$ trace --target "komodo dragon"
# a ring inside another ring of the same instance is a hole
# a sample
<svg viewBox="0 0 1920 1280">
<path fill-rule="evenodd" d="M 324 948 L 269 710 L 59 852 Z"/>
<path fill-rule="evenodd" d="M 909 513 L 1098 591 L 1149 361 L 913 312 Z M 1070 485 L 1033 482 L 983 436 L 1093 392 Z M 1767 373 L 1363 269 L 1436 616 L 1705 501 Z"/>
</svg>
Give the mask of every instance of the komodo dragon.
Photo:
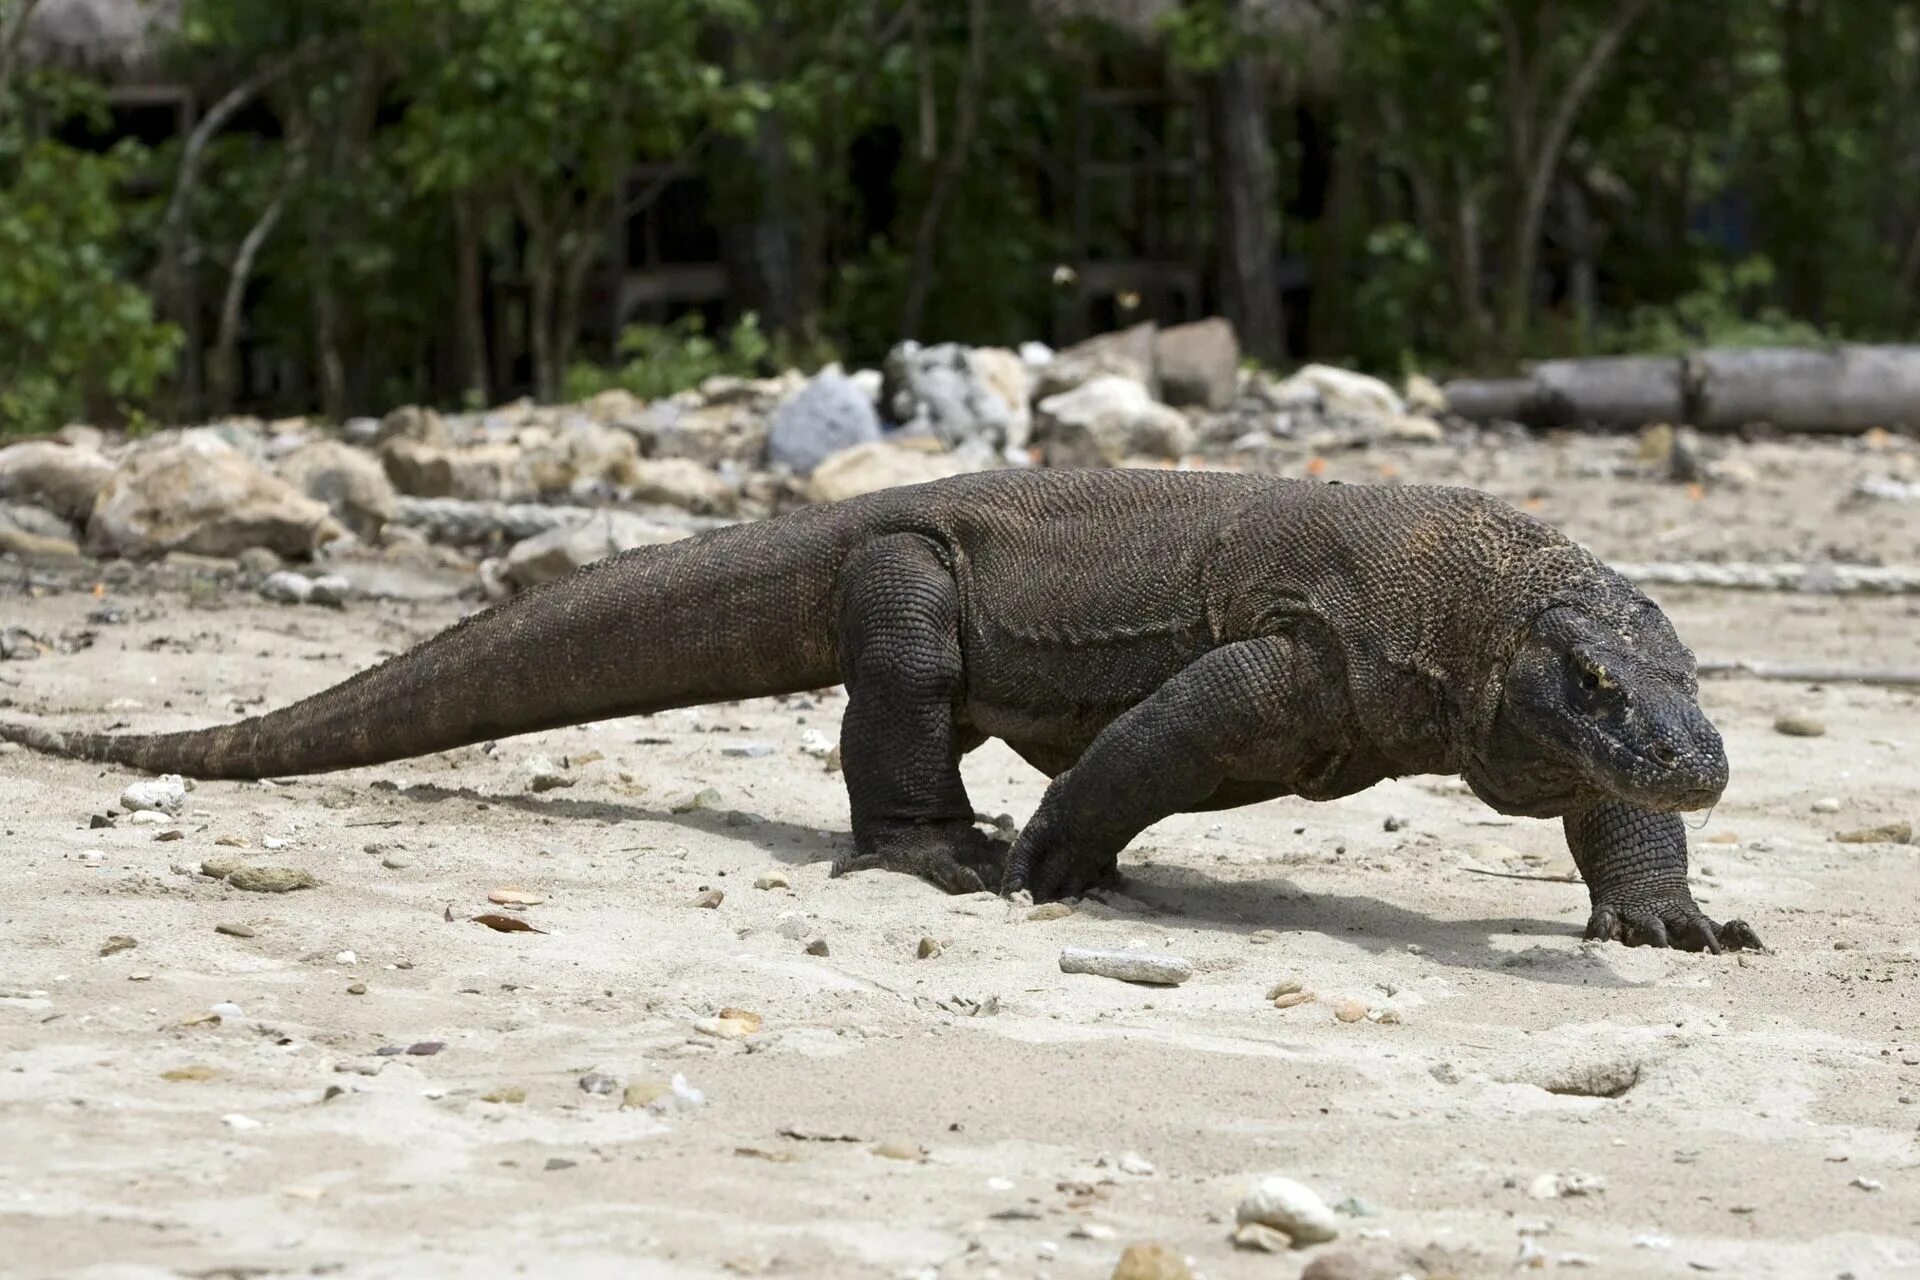
<svg viewBox="0 0 1920 1280">
<path fill-rule="evenodd" d="M 1689 893 L 1683 811 L 1713 805 L 1728 780 L 1723 744 L 1698 705 L 1694 660 L 1656 604 L 1556 530 L 1484 494 L 1459 488 L 1343 486 L 1233 475 L 1122 470 L 1021 470 L 972 475 L 894 489 L 617 555 L 474 615 L 401 654 L 293 705 L 226 726 L 167 734 L 110 736 L 0 723 L 0 738 L 56 754 L 202 778 L 265 778 L 374 765 L 510 735 L 712 702 L 847 685 L 841 748 L 854 843 L 833 874 L 878 867 L 914 873 L 949 891 L 1026 889 L 1039 900 L 1076 895 L 1117 877 L 1117 854 L 1162 817 L 1293 795 L 1327 801 L 1404 774 L 1458 774 L 1500 814 L 1559 818 L 1593 904 L 1586 937 L 1712 951 L 1761 945 L 1746 923 L 1708 920 Z M 1011 849 L 981 833 L 961 778 L 960 756 L 996 737 L 1054 780 Z"/>
</svg>

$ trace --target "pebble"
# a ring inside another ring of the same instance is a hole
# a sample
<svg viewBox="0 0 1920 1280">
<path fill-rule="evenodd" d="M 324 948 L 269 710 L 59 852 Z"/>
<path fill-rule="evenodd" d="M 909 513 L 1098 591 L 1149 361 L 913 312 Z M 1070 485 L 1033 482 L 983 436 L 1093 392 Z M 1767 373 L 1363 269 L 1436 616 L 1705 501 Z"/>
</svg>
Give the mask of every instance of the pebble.
<svg viewBox="0 0 1920 1280">
<path fill-rule="evenodd" d="M 1835 834 L 1833 838 L 1836 842 L 1848 844 L 1911 844 L 1913 840 L 1913 828 L 1911 822 L 1897 822 Z"/>
<path fill-rule="evenodd" d="M 347 994 L 354 995 L 365 995 L 368 990 L 367 985 L 363 982 L 355 982 L 350 984 L 346 989 Z"/>
<path fill-rule="evenodd" d="M 548 1172 L 561 1171 L 575 1167 L 578 1162 L 560 1157 L 549 1157 L 543 1167 L 543 1171 Z"/>
<path fill-rule="evenodd" d="M 412 864 L 412 859 L 410 855 L 400 852 L 394 852 L 383 856 L 382 865 L 385 869 L 394 870 L 408 869 Z"/>
<path fill-rule="evenodd" d="M 262 1123 L 242 1114 L 232 1113 L 222 1117 L 222 1122 L 228 1127 L 237 1131 L 245 1131 L 257 1129 L 262 1127 Z"/>
<path fill-rule="evenodd" d="M 151 809 L 137 809 L 130 814 L 129 824 L 133 826 L 164 826 L 176 821 L 173 817 L 162 811 Z"/>
<path fill-rule="evenodd" d="M 724 891 L 713 887 L 704 891 L 695 898 L 691 905 L 696 908 L 712 909 L 717 908 L 721 905 L 725 897 Z"/>
<path fill-rule="evenodd" d="M 1250 1222 L 1239 1225 L 1233 1233 L 1232 1242 L 1236 1248 L 1249 1251 L 1283 1254 L 1290 1250 L 1292 1241 L 1284 1232 L 1261 1223 Z"/>
<path fill-rule="evenodd" d="M 236 1019 L 245 1016 L 242 1007 L 231 1001 L 222 1001 L 209 1006 L 209 1012 L 224 1019 Z"/>
<path fill-rule="evenodd" d="M 1087 948 L 1065 948 L 1060 955 L 1059 966 L 1064 974 L 1090 974 L 1124 981 L 1153 985 L 1180 985 L 1193 975 L 1192 965 L 1187 960 L 1171 954 L 1124 950 L 1106 950 Z"/>
<path fill-rule="evenodd" d="M 939 956 L 944 949 L 941 943 L 929 936 L 923 936 L 918 942 L 916 955 L 920 959 L 929 959 Z"/>
<path fill-rule="evenodd" d="M 1576 1172 L 1551 1172 L 1538 1175 L 1528 1184 L 1528 1195 L 1534 1199 L 1545 1200 L 1596 1194 L 1605 1191 L 1606 1181 L 1602 1176 Z"/>
<path fill-rule="evenodd" d="M 775 930 L 780 936 L 797 941 L 803 941 L 809 938 L 813 928 L 802 914 L 789 912 L 781 916 Z"/>
<path fill-rule="evenodd" d="M 1248 936 L 1249 945 L 1269 945 L 1279 940 L 1281 936 L 1277 930 L 1263 929 L 1254 932 Z"/>
<path fill-rule="evenodd" d="M 133 949 L 138 945 L 136 939 L 125 935 L 114 935 L 107 938 L 100 948 L 99 953 L 102 957 L 110 956 L 120 952 Z"/>
<path fill-rule="evenodd" d="M 143 982 L 150 981 L 153 976 L 151 972 L 143 971 L 128 973 L 127 980 L 133 982 Z"/>
<path fill-rule="evenodd" d="M 580 1089 L 591 1095 L 610 1095 L 621 1090 L 622 1086 L 617 1077 L 602 1072 L 590 1072 L 581 1076 L 577 1082 Z"/>
<path fill-rule="evenodd" d="M 831 756 L 837 748 L 833 740 L 820 730 L 809 728 L 802 733 L 799 745 L 801 752 L 814 758 L 825 759 Z"/>
<path fill-rule="evenodd" d="M 417 1042 L 408 1046 L 404 1051 L 407 1056 L 434 1056 L 441 1052 L 446 1046 L 444 1042 L 428 1042 Z"/>
<path fill-rule="evenodd" d="M 179 815 L 185 805 L 186 791 L 184 780 L 177 774 L 165 774 L 157 777 L 139 780 L 127 786 L 120 795 L 120 803 L 124 809 L 136 812 L 155 811 L 174 816 Z"/>
<path fill-rule="evenodd" d="M 923 1159 L 924 1154 L 917 1144 L 901 1140 L 890 1140 L 879 1143 L 872 1149 L 872 1153 L 883 1158 L 902 1161 L 918 1162 Z"/>
<path fill-rule="evenodd" d="M 770 743 L 756 741 L 730 744 L 721 748 L 721 756 L 736 758 L 761 758 L 772 755 L 776 748 Z"/>
<path fill-rule="evenodd" d="M 1169 1245 L 1156 1241 L 1130 1244 L 1123 1252 L 1109 1280 L 1192 1280 L 1192 1271 L 1185 1259 Z"/>
<path fill-rule="evenodd" d="M 499 1104 L 521 1104 L 525 1102 L 527 1095 L 525 1088 L 518 1086 L 507 1086 L 493 1090 L 483 1095 L 480 1101 Z"/>
<path fill-rule="evenodd" d="M 817 938 L 808 942 L 805 947 L 806 954 L 818 957 L 825 957 L 829 955 L 829 946 L 826 940 L 821 938 Z"/>
<path fill-rule="evenodd" d="M 1119 1157 L 1115 1165 L 1121 1172 L 1132 1176 L 1151 1177 L 1156 1173 L 1155 1167 L 1143 1157 L 1132 1151 L 1125 1151 Z"/>
<path fill-rule="evenodd" d="M 1313 1002 L 1315 998 L 1313 993 L 1304 991 L 1295 991 L 1282 994 L 1273 998 L 1273 1006 L 1278 1009 L 1286 1009 Z"/>
<path fill-rule="evenodd" d="M 759 890 L 789 889 L 790 885 L 789 879 L 785 873 L 778 871 L 769 871 L 758 876 L 754 883 L 754 887 Z"/>
<path fill-rule="evenodd" d="M 1388 816 L 1383 823 L 1383 830 L 1389 833 L 1400 831 L 1410 824 L 1410 819 L 1398 816 Z"/>
<path fill-rule="evenodd" d="M 268 575 L 261 583 L 259 591 L 263 598 L 277 603 L 302 604 L 309 601 L 313 593 L 313 581 L 305 576 L 288 570 L 279 570 Z"/>
<path fill-rule="evenodd" d="M 1811 806 L 1812 812 L 1824 814 L 1835 814 L 1841 811 L 1841 802 L 1836 798 L 1828 797 L 1814 801 Z"/>
<path fill-rule="evenodd" d="M 317 883 L 312 874 L 302 869 L 285 867 L 260 867 L 243 864 L 232 869 L 225 879 L 235 888 L 250 892 L 271 893 L 284 893 L 313 888 Z"/>
<path fill-rule="evenodd" d="M 1345 1252 L 1324 1253 L 1315 1259 L 1301 1272 L 1300 1280 L 1368 1280 L 1375 1273 L 1356 1256 Z"/>
<path fill-rule="evenodd" d="M 262 847 L 267 850 L 274 851 L 286 848 L 290 842 L 288 838 L 272 837 L 262 837 Z"/>
<path fill-rule="evenodd" d="M 1856 1176 L 1849 1185 L 1861 1190 L 1871 1192 L 1881 1190 L 1883 1185 L 1881 1181 L 1867 1176 Z"/>
<path fill-rule="evenodd" d="M 257 936 L 256 930 L 246 925 L 234 923 L 223 923 L 215 926 L 215 933 L 238 938 L 252 938 Z"/>
<path fill-rule="evenodd" d="M 1338 1238 L 1339 1227 L 1334 1214 L 1317 1193 L 1298 1181 L 1280 1175 L 1267 1175 L 1258 1179 L 1243 1196 L 1236 1209 L 1236 1223 L 1259 1223 L 1283 1231 L 1295 1244 L 1304 1245 L 1320 1243 Z"/>
<path fill-rule="evenodd" d="M 345 576 L 333 574 L 319 576 L 310 580 L 309 603 L 338 607 L 344 605 L 352 590 L 352 584 Z"/>
<path fill-rule="evenodd" d="M 681 814 L 702 810 L 718 809 L 724 800 L 718 789 L 709 787 L 703 789 L 672 807 L 672 813 Z"/>
<path fill-rule="evenodd" d="M 357 953 L 351 950 L 343 950 L 335 954 L 334 959 L 337 964 L 350 966 L 358 963 Z"/>
<path fill-rule="evenodd" d="M 1335 1016 L 1341 1023 L 1356 1023 L 1367 1018 L 1367 1007 L 1359 1001 L 1348 999 L 1336 1003 L 1334 1007 Z"/>
<path fill-rule="evenodd" d="M 1777 718 L 1774 723 L 1774 731 L 1785 736 L 1813 738 L 1824 736 L 1827 732 L 1826 726 L 1821 722 L 1812 718 L 1798 715 L 1784 715 Z"/>
<path fill-rule="evenodd" d="M 1066 903 L 1050 902 L 1035 907 L 1027 913 L 1027 920 L 1034 922 L 1045 922 L 1065 918 L 1074 914 L 1074 908 Z"/>
<path fill-rule="evenodd" d="M 725 1039 L 742 1039 L 759 1031 L 762 1025 L 762 1019 L 758 1014 L 738 1009 L 723 1009 L 719 1015 L 698 1020 L 694 1025 L 696 1030 L 704 1034 Z"/>
<path fill-rule="evenodd" d="M 1298 979 L 1288 978 L 1275 983 L 1268 991 L 1265 997 L 1269 1000 L 1277 1000 L 1284 996 L 1304 992 L 1304 984 Z"/>
<path fill-rule="evenodd" d="M 1067 1233 L 1070 1237 L 1075 1238 L 1102 1241 L 1114 1239 L 1117 1234 L 1116 1230 L 1108 1224 L 1097 1222 L 1084 1222 L 1076 1225 Z"/>
</svg>

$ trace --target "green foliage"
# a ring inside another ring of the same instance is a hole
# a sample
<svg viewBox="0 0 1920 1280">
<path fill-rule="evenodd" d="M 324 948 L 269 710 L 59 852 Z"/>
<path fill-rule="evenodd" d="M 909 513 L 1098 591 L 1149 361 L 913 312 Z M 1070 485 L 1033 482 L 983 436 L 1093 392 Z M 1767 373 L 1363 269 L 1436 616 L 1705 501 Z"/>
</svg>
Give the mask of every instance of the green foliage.
<svg viewBox="0 0 1920 1280">
<path fill-rule="evenodd" d="M 1623 354 L 1679 355 L 1704 346 L 1757 347 L 1822 344 L 1823 336 L 1820 328 L 1791 316 L 1771 301 L 1778 276 L 1768 259 L 1757 256 L 1729 265 L 1709 261 L 1701 267 L 1699 286 L 1662 306 L 1636 305 L 1622 324 L 1603 333 L 1601 348 Z"/>
<path fill-rule="evenodd" d="M 759 378 L 787 368 L 814 369 L 834 359 L 831 348 L 818 341 L 766 335 L 754 313 L 748 312 L 721 337 L 709 334 L 702 316 L 692 312 L 670 325 L 632 325 L 622 333 L 618 346 L 619 364 L 609 369 L 587 362 L 576 363 L 568 370 L 565 387 L 568 399 L 583 399 L 610 389 L 621 389 L 647 401 L 696 386 L 707 378 L 724 375 Z"/>
</svg>

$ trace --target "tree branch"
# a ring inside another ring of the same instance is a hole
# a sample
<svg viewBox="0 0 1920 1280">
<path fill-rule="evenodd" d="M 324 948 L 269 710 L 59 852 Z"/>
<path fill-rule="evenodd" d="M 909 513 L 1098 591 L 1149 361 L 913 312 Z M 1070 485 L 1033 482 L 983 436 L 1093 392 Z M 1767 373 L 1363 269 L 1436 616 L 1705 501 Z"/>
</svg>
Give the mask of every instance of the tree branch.
<svg viewBox="0 0 1920 1280">
<path fill-rule="evenodd" d="M 289 161 L 279 187 L 273 198 L 243 239 L 235 256 L 224 295 L 211 371 L 216 409 L 222 412 L 231 411 L 237 386 L 237 346 L 246 290 L 251 278 L 255 262 L 283 214 L 290 194 L 304 172 L 306 156 L 296 153 Z"/>
</svg>

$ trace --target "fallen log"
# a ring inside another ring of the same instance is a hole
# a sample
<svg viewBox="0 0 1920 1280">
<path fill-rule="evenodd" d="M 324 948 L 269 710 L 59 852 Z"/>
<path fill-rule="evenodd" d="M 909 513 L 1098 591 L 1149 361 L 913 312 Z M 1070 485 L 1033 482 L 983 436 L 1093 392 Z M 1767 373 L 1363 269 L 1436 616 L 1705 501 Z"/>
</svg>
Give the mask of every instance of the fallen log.
<svg viewBox="0 0 1920 1280">
<path fill-rule="evenodd" d="M 1873 428 L 1906 429 L 1920 428 L 1920 346 L 1845 345 L 1828 350 L 1790 348 L 1698 351 L 1687 359 L 1697 407 L 1692 419 L 1703 428 L 1725 430 L 1762 422 L 1790 432 L 1856 432 Z"/>
<path fill-rule="evenodd" d="M 1685 364 L 1679 357 L 1614 357 L 1543 361 L 1531 367 L 1531 382 L 1536 390 L 1529 408 L 1528 424 L 1546 427 L 1583 426 L 1633 428 L 1652 423 L 1676 423 L 1687 419 L 1687 385 Z"/>
<path fill-rule="evenodd" d="M 1678 562 L 1614 563 L 1615 570 L 1637 584 L 1708 587 L 1741 590 L 1830 594 L 1920 594 L 1920 567 L 1886 567 L 1853 565 Z"/>
</svg>

